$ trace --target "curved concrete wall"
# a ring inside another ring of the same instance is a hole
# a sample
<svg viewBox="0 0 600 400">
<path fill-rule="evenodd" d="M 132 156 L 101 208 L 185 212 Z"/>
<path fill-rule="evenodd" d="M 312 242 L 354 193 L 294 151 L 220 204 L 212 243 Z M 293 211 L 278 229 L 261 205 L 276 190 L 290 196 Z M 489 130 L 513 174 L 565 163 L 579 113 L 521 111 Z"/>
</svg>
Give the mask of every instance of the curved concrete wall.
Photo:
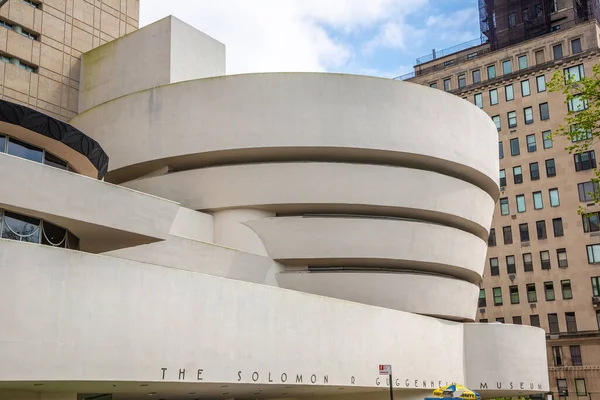
<svg viewBox="0 0 600 400">
<path fill-rule="evenodd" d="M 362 76 L 307 73 L 281 73 L 240 75 L 197 80 L 159 87 L 125 96 L 100 105 L 75 117 L 71 123 L 101 143 L 111 158 L 112 179 L 117 182 L 131 180 L 167 165 L 178 167 L 216 163 L 289 159 L 341 158 L 347 161 L 368 161 L 372 163 L 411 164 L 460 176 L 475 183 L 497 198 L 498 184 L 497 130 L 487 114 L 462 99 L 416 84 Z"/>
<path fill-rule="evenodd" d="M 281 287 L 381 307 L 455 320 L 474 321 L 476 312 L 472 305 L 476 302 L 479 292 L 478 286 L 460 280 L 428 275 L 422 275 L 410 273 L 388 273 L 314 272 L 285 272 L 277 275 L 278 282 Z"/>
<path fill-rule="evenodd" d="M 435 224 L 405 220 L 337 217 L 288 217 L 266 218 L 246 222 L 261 238 L 272 258 L 287 264 L 322 266 L 397 267 L 456 276 L 476 283 L 481 280 L 487 248 L 487 243 L 473 235 L 457 229 Z"/>
<path fill-rule="evenodd" d="M 483 329 L 471 329 L 463 324 L 382 308 L 154 265 L 0 239 L 0 313 L 3 322 L 0 337 L 0 381 L 83 382 L 95 381 L 113 391 L 112 381 L 120 386 L 130 383 L 169 384 L 194 383 L 200 392 L 204 384 L 218 383 L 232 387 L 245 384 L 255 387 L 295 386 L 332 387 L 385 389 L 385 381 L 378 377 L 377 367 L 383 360 L 394 367 L 394 387 L 409 393 L 440 382 L 464 382 L 478 389 L 481 378 L 489 385 L 501 381 L 505 388 L 512 382 L 528 382 L 548 391 L 548 382 L 542 329 L 511 326 L 509 357 L 504 353 L 505 347 L 492 345 L 509 327 L 500 324 L 487 326 Z M 516 396 L 520 389 L 508 388 L 504 392 Z M 478 357 L 470 352 L 486 348 Z M 302 386 L 294 377 L 303 374 Z M 186 369 L 183 382 L 179 369 Z M 289 382 L 283 383 L 281 377 L 285 373 Z"/>
<path fill-rule="evenodd" d="M 491 223 L 495 201 L 485 191 L 467 182 L 434 172 L 400 167 L 341 163 L 313 163 L 271 163 L 228 166 L 198 169 L 147 178 L 125 183 L 127 187 L 179 202 L 186 207 L 199 210 L 216 210 L 234 208 L 259 208 L 278 213 L 334 212 L 364 214 L 395 215 L 405 217 L 419 218 L 446 223 L 477 234 L 485 239 Z"/>
<path fill-rule="evenodd" d="M 79 237 L 81 250 L 96 253 L 160 241 L 167 237 L 180 206 L 177 203 L 73 173 L 6 154 L 0 154 L 0 181 L 3 187 L 10 190 L 0 190 L 0 208 L 44 219 L 67 229 Z"/>
</svg>

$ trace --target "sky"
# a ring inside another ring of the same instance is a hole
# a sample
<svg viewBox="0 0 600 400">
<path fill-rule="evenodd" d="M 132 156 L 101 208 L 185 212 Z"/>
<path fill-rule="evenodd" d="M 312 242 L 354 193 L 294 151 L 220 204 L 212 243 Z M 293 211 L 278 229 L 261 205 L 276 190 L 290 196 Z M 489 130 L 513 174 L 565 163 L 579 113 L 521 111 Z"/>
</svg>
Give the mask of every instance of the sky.
<svg viewBox="0 0 600 400">
<path fill-rule="evenodd" d="M 434 47 L 438 51 L 479 37 L 477 0 L 142 0 L 140 12 L 140 27 L 172 14 L 227 46 L 227 74 L 258 72 L 336 72 L 369 75 L 391 78 L 411 72 L 417 58 L 429 54 Z"/>
</svg>

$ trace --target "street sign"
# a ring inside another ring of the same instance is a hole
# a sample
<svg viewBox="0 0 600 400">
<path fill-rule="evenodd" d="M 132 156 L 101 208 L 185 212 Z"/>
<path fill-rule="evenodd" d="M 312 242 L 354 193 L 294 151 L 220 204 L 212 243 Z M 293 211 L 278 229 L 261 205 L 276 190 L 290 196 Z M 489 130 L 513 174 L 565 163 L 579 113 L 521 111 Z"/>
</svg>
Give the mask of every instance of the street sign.
<svg viewBox="0 0 600 400">
<path fill-rule="evenodd" d="M 392 371 L 391 365 L 379 365 L 379 374 L 382 375 L 391 375 Z"/>
</svg>

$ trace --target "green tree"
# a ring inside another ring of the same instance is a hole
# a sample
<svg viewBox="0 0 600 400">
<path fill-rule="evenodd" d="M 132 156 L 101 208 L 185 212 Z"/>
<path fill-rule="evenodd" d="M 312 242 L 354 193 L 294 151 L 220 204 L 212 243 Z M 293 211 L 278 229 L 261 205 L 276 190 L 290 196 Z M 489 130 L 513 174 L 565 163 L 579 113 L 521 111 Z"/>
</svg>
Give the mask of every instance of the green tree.
<svg viewBox="0 0 600 400">
<path fill-rule="evenodd" d="M 562 93 L 565 97 L 565 103 L 568 107 L 568 113 L 563 124 L 551 134 L 551 138 L 563 137 L 571 143 L 564 149 L 571 154 L 587 151 L 600 140 L 600 64 L 593 66 L 593 74 L 590 78 L 583 76 L 583 66 L 570 68 L 564 71 L 557 71 L 547 86 L 550 92 Z M 595 205 L 600 203 L 600 173 L 598 168 L 594 168 L 595 176 L 592 180 L 594 190 L 588 194 Z M 586 210 L 580 206 L 578 212 L 586 215 Z"/>
</svg>

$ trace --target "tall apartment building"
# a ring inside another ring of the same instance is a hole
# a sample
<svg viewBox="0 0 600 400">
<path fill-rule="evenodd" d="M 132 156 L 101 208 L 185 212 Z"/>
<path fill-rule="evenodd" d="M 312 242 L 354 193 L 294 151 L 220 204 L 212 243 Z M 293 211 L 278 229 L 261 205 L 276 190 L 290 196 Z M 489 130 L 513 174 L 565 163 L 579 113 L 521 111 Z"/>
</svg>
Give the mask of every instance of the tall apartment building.
<svg viewBox="0 0 600 400">
<path fill-rule="evenodd" d="M 579 206 L 589 207 L 589 192 L 596 188 L 590 183 L 596 163 L 595 149 L 579 154 L 570 155 L 565 151 L 568 141 L 563 138 L 551 140 L 548 135 L 562 124 L 568 111 L 583 106 L 576 101 L 566 104 L 562 94 L 550 93 L 545 85 L 557 71 L 576 77 L 592 75 L 592 66 L 599 61 L 600 29 L 598 22 L 598 2 L 577 0 L 525 1 L 480 0 L 481 41 L 465 44 L 418 59 L 413 73 L 399 78 L 446 91 L 473 103 L 487 113 L 496 124 L 499 138 L 500 177 L 501 196 L 497 204 L 488 244 L 488 260 L 479 298 L 478 321 L 539 326 L 547 331 L 547 348 L 551 390 L 562 398 L 576 398 L 583 395 L 600 396 L 600 231 L 598 214 L 583 218 L 577 212 Z"/>
<path fill-rule="evenodd" d="M 67 120 L 77 115 L 80 74 L 81 54 L 133 31 L 138 28 L 139 14 L 139 0 L 10 0 L 0 8 L 0 60 L 0 98 L 42 111 L 46 114 L 62 120 Z"/>
</svg>

